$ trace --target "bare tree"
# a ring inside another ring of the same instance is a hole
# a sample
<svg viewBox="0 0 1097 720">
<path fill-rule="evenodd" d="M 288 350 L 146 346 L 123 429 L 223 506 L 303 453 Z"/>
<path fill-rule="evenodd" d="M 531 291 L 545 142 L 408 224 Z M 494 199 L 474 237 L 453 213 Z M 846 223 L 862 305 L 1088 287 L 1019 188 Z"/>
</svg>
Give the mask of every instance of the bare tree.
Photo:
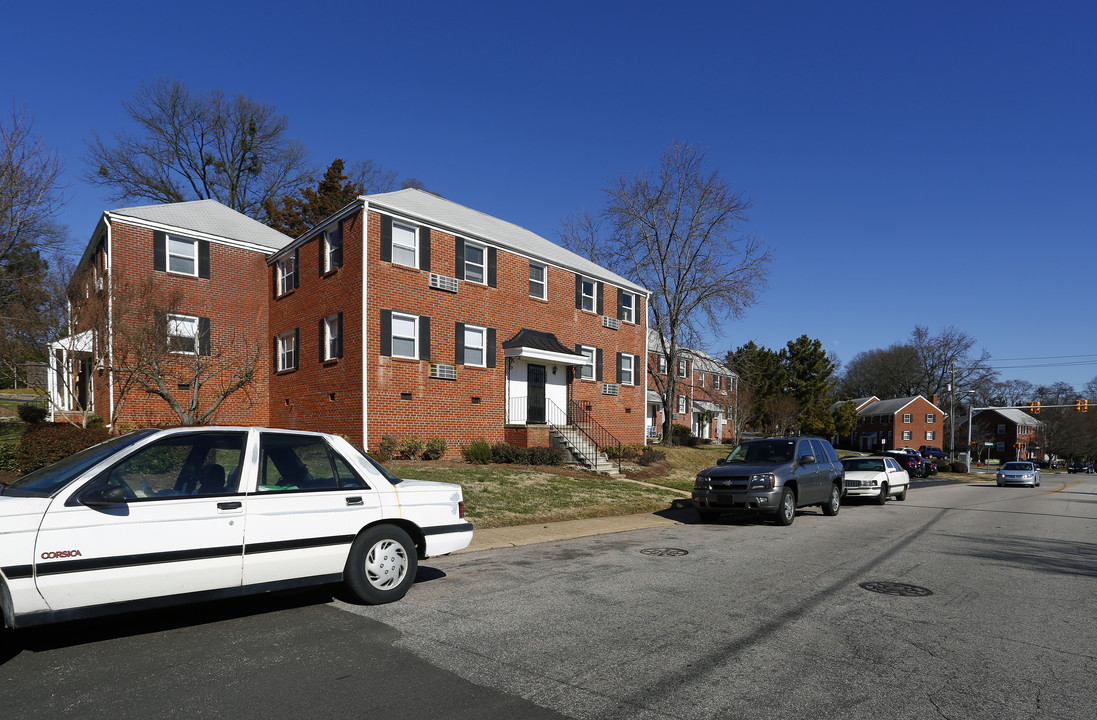
<svg viewBox="0 0 1097 720">
<path fill-rule="evenodd" d="M 112 426 L 119 416 L 126 397 L 140 390 L 165 402 L 181 425 L 198 425 L 213 421 L 223 402 L 238 393 L 250 398 L 250 389 L 263 355 L 260 345 L 234 333 L 227 337 L 212 338 L 208 328 L 199 324 L 195 327 L 183 326 L 178 319 L 182 297 L 177 293 L 161 294 L 150 279 L 137 286 L 115 285 L 114 294 L 125 305 L 114 309 L 116 319 L 112 369 L 119 381 L 118 394 Z"/>
<path fill-rule="evenodd" d="M 619 176 L 605 188 L 606 202 L 598 217 L 583 212 L 564 220 L 559 236 L 567 247 L 650 289 L 651 326 L 657 331 L 659 348 L 671 370 L 664 376 L 653 373 L 663 404 L 663 443 L 673 444 L 672 417 L 674 407 L 677 360 L 684 347 L 703 347 L 701 326 L 718 327 L 722 320 L 741 317 L 765 286 L 770 255 L 756 238 L 738 232 L 750 203 L 744 196 L 731 190 L 718 171 L 706 169 L 705 152 L 692 144 L 674 141 L 662 153 L 658 171 Z"/>
<path fill-rule="evenodd" d="M 122 104 L 140 133 L 118 132 L 110 144 L 96 134 L 89 143 L 85 180 L 108 190 L 110 201 L 146 200 L 161 203 L 210 198 L 258 220 L 263 216 L 263 203 L 291 192 L 312 181 L 313 176 L 303 144 L 287 136 L 288 118 L 277 113 L 273 106 L 260 103 L 241 94 L 229 99 L 220 89 L 204 93 L 188 89 L 182 82 L 163 79 L 140 87 L 133 100 Z"/>
<path fill-rule="evenodd" d="M 800 414 L 800 406 L 797 400 L 791 394 L 783 394 L 771 398 L 767 404 L 767 415 L 771 420 L 772 425 L 769 429 L 775 434 L 787 434 L 795 427 Z"/>
<path fill-rule="evenodd" d="M 17 245 L 23 245 L 32 250 L 40 250 L 59 245 L 63 240 L 63 232 L 53 220 L 65 202 L 61 177 L 65 168 L 58 154 L 46 146 L 42 138 L 34 134 L 32 121 L 25 109 L 12 108 L 8 123 L 0 123 L 0 264 L 3 264 Z"/>
</svg>

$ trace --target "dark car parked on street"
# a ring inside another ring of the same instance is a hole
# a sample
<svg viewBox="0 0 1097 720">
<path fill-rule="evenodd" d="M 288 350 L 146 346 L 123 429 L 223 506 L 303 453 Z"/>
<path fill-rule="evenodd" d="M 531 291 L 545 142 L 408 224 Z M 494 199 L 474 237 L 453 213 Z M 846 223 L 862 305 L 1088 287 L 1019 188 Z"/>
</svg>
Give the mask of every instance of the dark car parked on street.
<svg viewBox="0 0 1097 720">
<path fill-rule="evenodd" d="M 918 451 L 925 459 L 944 459 L 948 457 L 946 453 L 939 446 L 932 446 L 924 445 L 919 447 Z"/>
<path fill-rule="evenodd" d="M 902 468 L 906 470 L 911 478 L 924 478 L 928 475 L 924 460 L 918 452 L 907 450 L 890 450 L 885 453 L 891 457 L 895 458 Z"/>
<path fill-rule="evenodd" d="M 1067 466 L 1067 472 L 1071 474 L 1076 473 L 1093 473 L 1094 471 L 1092 465 L 1088 462 L 1081 460 L 1074 460 Z"/>
</svg>

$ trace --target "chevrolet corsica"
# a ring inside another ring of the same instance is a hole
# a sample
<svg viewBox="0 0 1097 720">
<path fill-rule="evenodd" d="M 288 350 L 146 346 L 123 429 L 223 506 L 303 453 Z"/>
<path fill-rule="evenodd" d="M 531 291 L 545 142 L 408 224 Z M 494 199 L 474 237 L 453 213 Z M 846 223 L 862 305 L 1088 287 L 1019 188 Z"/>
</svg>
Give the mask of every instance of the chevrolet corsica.
<svg viewBox="0 0 1097 720">
<path fill-rule="evenodd" d="M 460 485 L 396 478 L 342 438 L 328 434 L 251 428 L 209 427 L 137 431 L 105 442 L 0 487 L 0 597 L 5 627 L 17 627 L 227 596 L 342 581 L 361 602 L 376 604 L 401 599 L 415 579 L 419 559 L 449 553 L 470 545 L 474 528 L 464 518 L 463 494 Z"/>
</svg>

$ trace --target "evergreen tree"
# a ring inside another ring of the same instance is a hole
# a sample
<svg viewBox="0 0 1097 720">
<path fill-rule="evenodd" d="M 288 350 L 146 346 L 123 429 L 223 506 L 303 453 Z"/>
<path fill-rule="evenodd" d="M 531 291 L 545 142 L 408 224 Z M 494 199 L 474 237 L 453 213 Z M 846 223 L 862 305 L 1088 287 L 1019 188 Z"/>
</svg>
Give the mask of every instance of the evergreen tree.
<svg viewBox="0 0 1097 720">
<path fill-rule="evenodd" d="M 327 169 L 315 189 L 304 187 L 300 188 L 297 195 L 286 195 L 278 202 L 271 200 L 264 202 L 264 209 L 267 215 L 266 223 L 274 229 L 294 237 L 301 235 L 321 221 L 349 203 L 364 192 L 364 185 L 344 175 L 344 160 L 336 158 Z"/>
<path fill-rule="evenodd" d="M 822 348 L 821 342 L 803 335 L 796 340 L 788 342 L 786 357 L 789 393 L 798 401 L 800 409 L 800 427 L 803 432 L 828 437 L 834 434 L 834 420 L 829 410 L 831 396 L 834 386 L 834 365 Z"/>
</svg>

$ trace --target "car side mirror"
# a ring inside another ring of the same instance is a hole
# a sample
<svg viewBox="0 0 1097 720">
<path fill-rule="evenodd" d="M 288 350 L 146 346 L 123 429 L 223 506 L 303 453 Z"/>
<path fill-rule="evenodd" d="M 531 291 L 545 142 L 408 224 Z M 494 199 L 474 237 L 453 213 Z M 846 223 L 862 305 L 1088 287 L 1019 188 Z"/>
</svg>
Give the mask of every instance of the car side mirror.
<svg viewBox="0 0 1097 720">
<path fill-rule="evenodd" d="M 727 464 L 727 459 L 725 458 L 719 458 L 715 461 L 717 466 L 722 466 Z"/>
<path fill-rule="evenodd" d="M 86 506 L 95 508 L 110 507 L 126 503 L 125 493 L 121 487 L 113 486 L 110 487 L 103 487 L 90 490 L 80 496 L 80 502 Z"/>
<path fill-rule="evenodd" d="M 815 455 L 807 455 L 801 456 L 799 461 L 801 465 L 814 464 L 816 461 Z"/>
</svg>

